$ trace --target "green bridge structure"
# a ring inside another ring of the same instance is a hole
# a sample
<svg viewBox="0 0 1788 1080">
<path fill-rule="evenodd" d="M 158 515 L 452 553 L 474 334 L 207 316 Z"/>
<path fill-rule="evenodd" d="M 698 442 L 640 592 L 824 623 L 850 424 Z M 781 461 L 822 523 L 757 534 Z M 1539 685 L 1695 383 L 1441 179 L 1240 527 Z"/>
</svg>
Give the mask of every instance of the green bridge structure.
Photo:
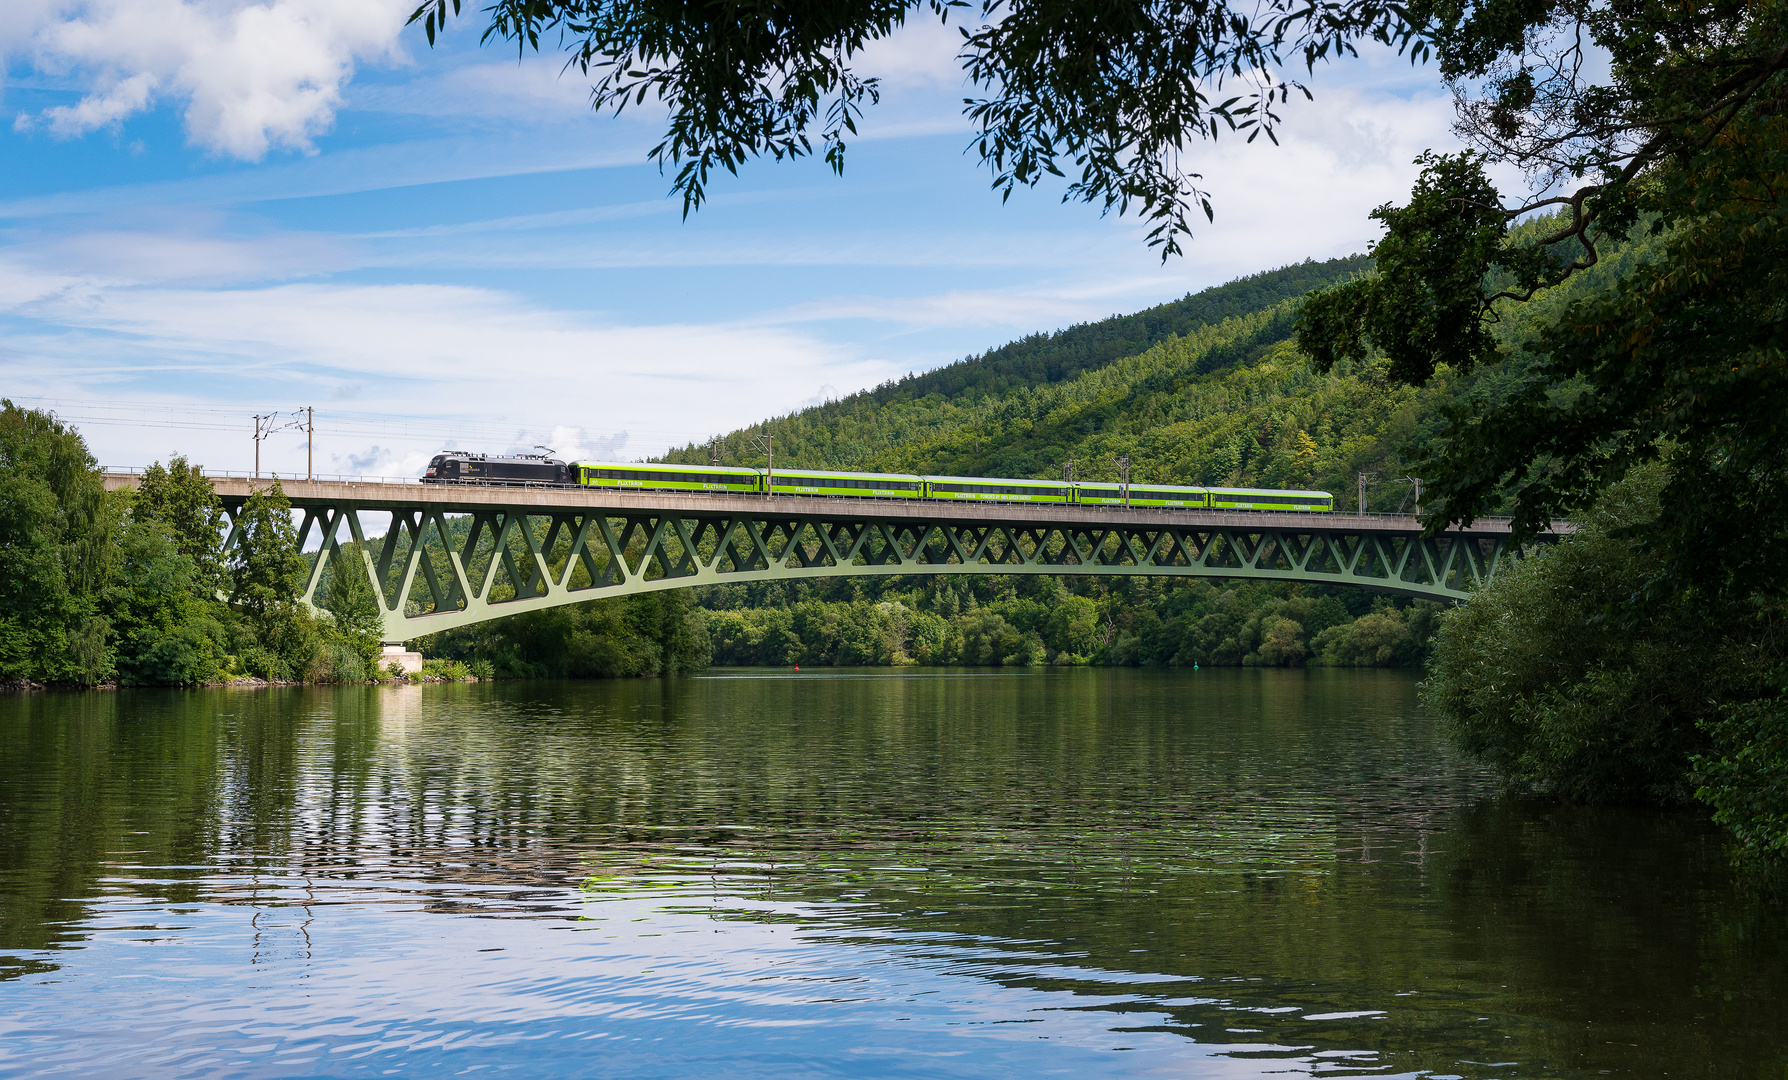
<svg viewBox="0 0 1788 1080">
<path fill-rule="evenodd" d="M 880 575 L 1035 574 L 1243 579 L 1351 586 L 1445 602 L 1461 602 L 1522 551 L 1509 543 L 1509 522 L 1495 518 L 1427 537 L 1415 517 L 1382 514 L 1245 512 L 1107 506 L 719 494 L 528 486 L 435 485 L 410 482 L 281 479 L 282 488 L 300 517 L 297 534 L 310 564 L 300 600 L 314 605 L 327 565 L 347 572 L 346 544 L 355 541 L 381 607 L 387 644 L 517 614 L 612 596 L 714 584 Z M 271 481 L 221 475 L 212 479 L 230 526 L 224 549 L 234 547 L 243 503 Z M 107 488 L 134 486 L 134 473 L 106 473 Z M 1534 543 L 1554 541 L 1570 527 L 1557 526 Z M 370 537 L 363 514 L 380 518 Z"/>
</svg>

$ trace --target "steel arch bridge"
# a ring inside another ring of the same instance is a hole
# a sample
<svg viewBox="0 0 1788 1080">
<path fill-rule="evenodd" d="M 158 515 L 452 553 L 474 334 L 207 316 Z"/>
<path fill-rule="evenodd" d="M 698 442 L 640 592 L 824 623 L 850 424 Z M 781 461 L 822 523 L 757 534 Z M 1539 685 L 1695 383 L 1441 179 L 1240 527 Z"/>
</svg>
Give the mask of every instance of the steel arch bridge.
<svg viewBox="0 0 1788 1080">
<path fill-rule="evenodd" d="M 1507 521 L 1480 521 L 1471 528 L 1424 538 L 1417 520 L 1403 516 L 1216 511 L 1095 506 L 672 493 L 599 489 L 286 480 L 283 491 L 302 516 L 298 542 L 311 552 L 301 601 L 314 604 L 327 566 L 347 570 L 346 544 L 355 542 L 380 604 L 388 644 L 511 615 L 611 596 L 713 584 L 879 575 L 1036 574 L 1250 579 L 1345 585 L 1446 602 L 1459 602 L 1520 552 L 1510 546 Z M 233 547 L 245 499 L 271 482 L 218 476 L 212 480 L 231 524 L 225 547 Z M 112 473 L 107 487 L 131 486 L 134 475 Z M 370 537 L 363 514 L 381 518 Z"/>
</svg>

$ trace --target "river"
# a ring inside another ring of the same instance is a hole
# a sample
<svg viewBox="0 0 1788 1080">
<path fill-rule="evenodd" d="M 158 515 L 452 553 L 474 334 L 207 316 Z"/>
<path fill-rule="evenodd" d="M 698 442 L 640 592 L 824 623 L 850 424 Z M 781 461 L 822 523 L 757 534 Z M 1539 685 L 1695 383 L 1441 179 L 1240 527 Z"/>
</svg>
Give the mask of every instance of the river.
<svg viewBox="0 0 1788 1080">
<path fill-rule="evenodd" d="M 1507 797 L 1417 709 L 1413 676 L 1375 671 L 715 671 L 703 677 L 643 681 L 50 694 L 0 697 L 0 1075 L 134 1076 L 901 1077 L 1077 1076 L 1782 1077 L 1788 1073 L 1788 912 L 1729 871 L 1719 833 L 1695 813 L 1561 807 Z"/>
</svg>

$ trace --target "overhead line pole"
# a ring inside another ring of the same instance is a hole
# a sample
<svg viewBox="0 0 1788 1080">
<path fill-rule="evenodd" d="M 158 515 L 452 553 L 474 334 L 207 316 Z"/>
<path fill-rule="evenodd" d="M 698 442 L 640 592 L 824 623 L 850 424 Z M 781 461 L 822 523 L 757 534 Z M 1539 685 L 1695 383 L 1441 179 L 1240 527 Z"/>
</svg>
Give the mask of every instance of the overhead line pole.
<svg viewBox="0 0 1788 1080">
<path fill-rule="evenodd" d="M 277 430 L 306 429 L 307 425 L 293 419 L 276 427 L 275 422 L 283 415 L 276 412 L 267 414 L 257 414 L 253 415 L 255 454 L 255 478 L 259 479 L 261 475 L 261 443 Z M 314 471 L 306 474 L 314 476 Z M 298 416 L 295 411 L 292 416 Z M 310 411 L 307 406 L 306 413 Z"/>
<path fill-rule="evenodd" d="M 773 496 L 773 482 L 774 468 L 773 445 L 774 436 L 766 433 L 754 437 L 756 441 L 765 449 L 767 461 L 766 472 L 765 497 Z"/>
<path fill-rule="evenodd" d="M 1376 475 L 1362 471 L 1357 474 L 1358 491 L 1357 514 L 1364 516 L 1367 511 L 1367 483 Z"/>
</svg>

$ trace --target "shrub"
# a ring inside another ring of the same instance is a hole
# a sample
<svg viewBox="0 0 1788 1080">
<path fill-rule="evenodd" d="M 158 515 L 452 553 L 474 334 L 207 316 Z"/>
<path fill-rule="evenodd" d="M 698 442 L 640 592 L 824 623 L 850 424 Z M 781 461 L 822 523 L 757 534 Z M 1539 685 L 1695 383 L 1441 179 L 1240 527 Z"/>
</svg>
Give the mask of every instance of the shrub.
<svg viewBox="0 0 1788 1080">
<path fill-rule="evenodd" d="M 339 641 L 329 641 L 319 644 L 308 675 L 308 681 L 319 683 L 351 683 L 367 681 L 367 667 L 356 649 Z"/>
<path fill-rule="evenodd" d="M 471 671 L 467 664 L 457 660 L 441 659 L 428 659 L 423 662 L 421 675 L 426 678 L 439 678 L 454 681 L 465 681 L 471 677 Z"/>
</svg>

